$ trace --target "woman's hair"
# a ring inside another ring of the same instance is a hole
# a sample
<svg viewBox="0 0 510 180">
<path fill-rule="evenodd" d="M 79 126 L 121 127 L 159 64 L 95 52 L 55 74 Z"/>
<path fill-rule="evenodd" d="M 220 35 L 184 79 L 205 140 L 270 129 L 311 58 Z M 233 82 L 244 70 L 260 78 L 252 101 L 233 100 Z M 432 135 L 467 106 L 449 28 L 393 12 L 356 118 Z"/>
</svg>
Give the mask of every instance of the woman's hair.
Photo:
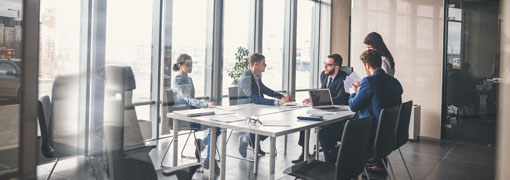
<svg viewBox="0 0 510 180">
<path fill-rule="evenodd" d="M 385 44 L 381 35 L 375 32 L 370 32 L 365 38 L 363 42 L 364 44 L 371 45 L 373 49 L 378 50 L 381 55 L 382 56 L 386 57 L 389 61 L 392 69 L 395 69 L 395 63 L 393 57 Z"/>
<path fill-rule="evenodd" d="M 187 54 L 181 54 L 177 57 L 177 61 L 173 66 L 173 70 L 175 71 L 179 71 L 180 69 L 179 65 L 181 65 L 185 64 L 187 60 L 192 60 L 191 56 L 190 56 Z"/>
</svg>

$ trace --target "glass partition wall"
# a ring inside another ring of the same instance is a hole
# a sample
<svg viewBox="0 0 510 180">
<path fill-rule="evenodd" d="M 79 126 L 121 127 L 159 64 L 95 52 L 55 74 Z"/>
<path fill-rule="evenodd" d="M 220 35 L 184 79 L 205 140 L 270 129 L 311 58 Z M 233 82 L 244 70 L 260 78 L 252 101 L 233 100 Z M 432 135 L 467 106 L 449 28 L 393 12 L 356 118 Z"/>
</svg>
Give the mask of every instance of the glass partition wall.
<svg viewBox="0 0 510 180">
<path fill-rule="evenodd" d="M 271 89 L 281 92 L 295 94 L 296 89 L 301 90 L 316 87 L 319 68 L 318 42 L 330 32 L 319 33 L 315 26 L 321 22 L 319 7 L 325 3 L 321 1 L 295 0 L 264 1 L 260 0 L 219 0 L 214 2 L 202 0 L 154 0 L 150 2 L 108 0 L 104 2 L 84 0 L 67 1 L 41 0 L 38 79 L 39 119 L 45 118 L 44 126 L 38 126 L 40 139 L 36 152 L 40 154 L 37 170 L 38 176 L 45 177 L 50 175 L 54 178 L 71 178 L 84 175 L 98 179 L 132 177 L 150 179 L 154 177 L 155 167 L 167 165 L 166 161 L 156 165 L 154 160 L 141 162 L 133 166 L 121 156 L 127 152 L 152 145 L 158 146 L 156 155 L 144 155 L 144 159 L 160 159 L 169 145 L 172 127 L 166 113 L 171 112 L 182 99 L 182 78 L 185 74 L 192 86 L 191 96 L 198 101 L 199 105 L 186 101 L 188 108 L 205 107 L 203 102 L 215 102 L 216 106 L 229 106 L 227 100 L 229 87 L 236 87 L 229 73 L 238 61 L 240 48 L 248 51 L 244 58 L 255 52 L 265 54 L 267 66 L 263 81 Z M 9 30 L 0 32 L 17 34 L 15 17 L 12 10 L 2 27 Z M 43 149 L 47 146 L 59 153 L 49 154 Z M 138 173 L 130 167 L 150 173 Z M 16 147 L 15 143 L 0 147 Z M 3 38 L 0 46 L 8 42 Z"/>
</svg>

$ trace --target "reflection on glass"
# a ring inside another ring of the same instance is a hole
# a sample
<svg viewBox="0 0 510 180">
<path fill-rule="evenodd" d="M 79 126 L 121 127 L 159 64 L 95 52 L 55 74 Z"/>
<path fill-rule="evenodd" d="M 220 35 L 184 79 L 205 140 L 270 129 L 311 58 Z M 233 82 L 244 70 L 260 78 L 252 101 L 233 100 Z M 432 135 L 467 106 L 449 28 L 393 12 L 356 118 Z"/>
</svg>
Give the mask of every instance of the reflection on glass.
<svg viewBox="0 0 510 180">
<path fill-rule="evenodd" d="M 264 82 L 266 86 L 276 91 L 279 91 L 283 89 L 283 51 L 284 23 L 285 1 L 281 0 L 273 0 L 269 1 L 264 1 L 263 8 L 264 19 L 263 22 L 263 47 L 262 54 L 266 57 L 266 61 L 267 66 L 262 76 Z"/>
<path fill-rule="evenodd" d="M 296 83 L 296 89 L 304 89 L 311 88 L 311 79 L 312 65 L 311 67 L 313 49 L 312 44 L 313 32 L 314 2 L 310 1 L 299 1 L 298 5 L 297 22 L 296 52 L 296 68 L 297 70 L 296 75 L 296 79 L 299 79 L 299 83 Z"/>
<path fill-rule="evenodd" d="M 21 47 L 22 37 L 22 29 L 23 18 L 21 14 L 23 10 L 23 0 L 0 0 L 0 86 L 0 170 L 0 174 L 7 172 L 18 167 L 19 124 L 19 91 L 21 83 L 21 75 L 22 51 Z"/>
</svg>

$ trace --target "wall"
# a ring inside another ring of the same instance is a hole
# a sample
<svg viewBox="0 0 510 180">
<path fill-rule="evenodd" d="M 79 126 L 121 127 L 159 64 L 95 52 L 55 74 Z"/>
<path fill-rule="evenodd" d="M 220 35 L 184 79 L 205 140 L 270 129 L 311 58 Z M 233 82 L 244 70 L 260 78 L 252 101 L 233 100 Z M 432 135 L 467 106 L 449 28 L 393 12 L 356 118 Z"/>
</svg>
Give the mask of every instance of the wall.
<svg viewBox="0 0 510 180">
<path fill-rule="evenodd" d="M 499 93 L 500 91 L 499 100 L 499 118 L 498 123 L 499 123 L 497 151 L 497 179 L 504 180 L 510 179 L 510 170 L 509 172 L 510 164 L 510 111 L 507 110 L 510 109 L 510 61 L 509 63 L 510 55 L 510 2 L 507 0 L 502 0 L 500 6 L 500 14 L 501 24 L 500 39 L 501 49 L 500 64 L 501 62 L 500 71 L 500 75 L 504 80 L 500 86 Z"/>
<path fill-rule="evenodd" d="M 333 0 L 331 5 L 332 13 L 331 11 L 332 16 L 331 21 L 331 54 L 336 53 L 340 54 L 344 59 L 343 63 L 344 67 L 348 65 L 349 51 L 349 17 L 351 13 L 351 0 Z"/>
<path fill-rule="evenodd" d="M 396 72 L 395 77 L 400 81 L 404 89 L 403 101 L 413 100 L 415 104 L 421 105 L 421 136 L 436 138 L 440 138 L 441 124 L 442 72 L 443 14 L 443 1 L 439 0 L 415 0 L 411 1 L 401 0 L 355 0 L 351 12 L 352 19 L 351 30 L 351 65 L 358 74 L 364 77 L 365 73 L 358 56 L 366 49 L 363 45 L 363 40 L 366 35 L 373 31 L 380 33 L 394 57 L 396 65 Z M 332 29 L 333 32 L 338 30 Z"/>
</svg>

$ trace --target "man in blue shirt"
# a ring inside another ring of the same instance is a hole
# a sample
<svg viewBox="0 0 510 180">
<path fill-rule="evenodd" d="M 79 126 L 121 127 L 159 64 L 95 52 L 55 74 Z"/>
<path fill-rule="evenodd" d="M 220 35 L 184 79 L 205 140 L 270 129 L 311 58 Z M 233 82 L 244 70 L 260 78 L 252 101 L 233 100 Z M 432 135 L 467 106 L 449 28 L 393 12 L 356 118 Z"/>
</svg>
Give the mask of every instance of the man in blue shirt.
<svg viewBox="0 0 510 180">
<path fill-rule="evenodd" d="M 290 95 L 285 96 L 281 94 L 270 89 L 263 84 L 261 80 L 261 74 L 265 71 L 266 65 L 264 56 L 257 53 L 255 53 L 250 56 L 249 61 L 250 68 L 242 75 L 239 82 L 238 95 L 238 104 L 245 104 L 250 103 L 266 105 L 272 105 L 277 106 L 287 102 L 293 101 Z M 250 135 L 240 137 L 239 150 L 240 155 L 245 158 L 248 144 L 252 146 L 255 139 L 255 134 L 248 134 Z M 263 95 L 267 95 L 277 99 L 266 99 Z M 268 136 L 261 136 L 260 139 L 265 140 Z M 266 154 L 259 149 L 259 154 L 264 155 Z"/>
<path fill-rule="evenodd" d="M 399 105 L 403 102 L 401 98 L 403 91 L 402 87 L 398 80 L 387 74 L 381 68 L 382 59 L 380 54 L 375 50 L 370 49 L 361 54 L 360 58 L 363 63 L 367 77 L 362 79 L 361 83 L 356 83 L 353 87 L 349 89 L 350 93 L 349 105 L 352 111 L 357 112 L 357 117 L 362 118 L 369 116 L 373 116 L 376 121 L 372 124 L 371 135 L 371 143 L 374 141 L 380 113 L 383 108 Z M 385 170 L 377 167 L 375 167 L 370 170 L 380 171 Z"/>
</svg>

